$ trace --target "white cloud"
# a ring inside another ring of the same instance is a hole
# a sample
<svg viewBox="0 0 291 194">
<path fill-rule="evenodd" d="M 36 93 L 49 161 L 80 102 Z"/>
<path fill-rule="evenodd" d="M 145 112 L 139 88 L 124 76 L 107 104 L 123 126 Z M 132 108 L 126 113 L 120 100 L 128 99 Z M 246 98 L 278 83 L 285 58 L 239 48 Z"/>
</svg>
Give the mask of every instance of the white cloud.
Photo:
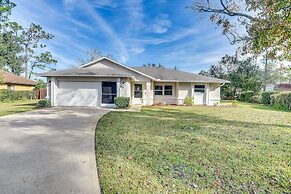
<svg viewBox="0 0 291 194">
<path fill-rule="evenodd" d="M 138 54 L 139 54 L 145 51 L 145 49 L 143 48 L 135 48 L 131 49 L 132 52 Z"/>
<path fill-rule="evenodd" d="M 118 48 L 121 54 L 120 59 L 121 57 L 121 62 L 126 62 L 127 58 L 128 58 L 128 54 L 124 44 L 121 40 L 113 30 L 109 24 L 96 12 L 86 0 L 82 1 L 81 2 L 81 3 L 84 9 L 95 21 L 100 28 L 107 34 L 111 37 L 112 41 L 113 44 L 117 45 Z"/>
<path fill-rule="evenodd" d="M 153 22 L 149 27 L 149 32 L 161 34 L 164 33 L 166 33 L 171 26 L 172 25 L 171 21 L 168 16 L 167 14 L 161 14 L 155 18 Z"/>
</svg>

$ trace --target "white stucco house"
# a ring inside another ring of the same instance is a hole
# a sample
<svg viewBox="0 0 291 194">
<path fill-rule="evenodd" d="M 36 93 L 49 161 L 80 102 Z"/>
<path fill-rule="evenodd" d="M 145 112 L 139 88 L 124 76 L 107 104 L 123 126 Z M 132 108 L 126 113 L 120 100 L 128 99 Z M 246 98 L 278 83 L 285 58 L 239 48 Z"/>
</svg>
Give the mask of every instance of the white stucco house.
<svg viewBox="0 0 291 194">
<path fill-rule="evenodd" d="M 184 103 L 185 97 L 192 97 L 195 105 L 212 105 L 220 103 L 220 87 L 229 81 L 166 68 L 144 67 L 129 67 L 106 57 L 102 58 L 84 65 L 78 68 L 48 72 L 40 75 L 48 78 L 48 96 L 52 106 L 92 106 L 101 107 L 114 106 L 114 98 L 118 96 L 130 97 L 131 104 L 151 105 L 160 103 L 165 104 L 176 104 L 180 105 Z"/>
</svg>

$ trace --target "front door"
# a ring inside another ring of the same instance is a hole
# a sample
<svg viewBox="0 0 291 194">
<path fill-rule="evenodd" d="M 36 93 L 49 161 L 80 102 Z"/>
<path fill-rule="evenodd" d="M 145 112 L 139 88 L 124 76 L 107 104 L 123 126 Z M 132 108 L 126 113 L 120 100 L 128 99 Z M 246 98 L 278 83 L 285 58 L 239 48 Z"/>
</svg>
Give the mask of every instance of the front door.
<svg viewBox="0 0 291 194">
<path fill-rule="evenodd" d="M 114 99 L 117 95 L 117 86 L 116 82 L 102 82 L 102 104 L 114 104 Z"/>
<path fill-rule="evenodd" d="M 143 93 L 142 84 L 134 84 L 134 88 L 132 89 L 134 89 L 133 94 L 133 98 L 134 96 L 133 100 L 133 104 L 142 104 Z"/>
<path fill-rule="evenodd" d="M 205 93 L 206 93 L 205 89 L 205 85 L 194 85 L 194 105 L 205 105 L 206 97 Z"/>
</svg>

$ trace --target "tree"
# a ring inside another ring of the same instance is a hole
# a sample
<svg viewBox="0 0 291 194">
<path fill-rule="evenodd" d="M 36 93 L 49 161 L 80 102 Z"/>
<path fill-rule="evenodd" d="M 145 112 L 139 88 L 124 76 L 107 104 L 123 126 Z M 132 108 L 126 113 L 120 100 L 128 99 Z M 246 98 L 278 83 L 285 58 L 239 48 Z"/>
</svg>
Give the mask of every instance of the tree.
<svg viewBox="0 0 291 194">
<path fill-rule="evenodd" d="M 22 73 L 23 69 L 22 67 L 23 59 L 19 54 L 22 50 L 22 48 L 20 44 L 19 43 L 20 39 L 18 35 L 19 30 L 23 28 L 15 22 L 9 22 L 4 25 L 1 33 L 0 36 L 1 43 L 0 44 L 0 62 L 2 69 L 3 67 L 5 68 L 11 72 L 17 75 L 19 75 Z"/>
<path fill-rule="evenodd" d="M 46 88 L 46 84 L 43 80 L 39 79 L 37 81 L 37 85 L 36 83 L 35 88 L 39 90 L 42 89 Z"/>
<path fill-rule="evenodd" d="M 40 53 L 39 56 L 35 56 L 35 53 L 36 49 L 41 49 L 46 47 L 47 46 L 39 41 L 44 40 L 49 40 L 55 37 L 51 34 L 44 31 L 41 26 L 33 23 L 31 23 L 28 29 L 22 31 L 21 38 L 21 43 L 23 46 L 24 51 L 25 69 L 25 77 L 27 78 L 29 77 L 29 68 L 28 70 L 29 61 L 33 59 L 34 60 L 37 58 L 38 61 L 42 56 L 42 60 L 44 59 L 48 59 L 50 61 L 44 62 L 46 61 L 42 61 L 42 65 L 43 64 L 49 64 L 49 62 L 57 62 L 56 60 L 52 60 L 48 57 L 43 57 L 43 53 Z M 35 67 L 33 64 L 31 67 Z M 30 71 L 31 73 L 33 69 L 31 69 Z"/>
<path fill-rule="evenodd" d="M 32 59 L 30 61 L 30 66 L 29 77 L 27 78 L 31 79 L 31 77 L 34 73 L 35 69 L 44 70 L 54 70 L 56 69 L 51 66 L 57 63 L 57 59 L 56 61 L 52 56 L 50 52 L 43 52 L 45 53 L 40 53 L 40 55 L 32 56 Z"/>
<path fill-rule="evenodd" d="M 252 91 L 257 92 L 261 89 L 262 85 L 262 71 L 259 66 L 252 58 L 248 58 L 244 60 L 239 60 L 237 56 L 233 56 L 225 55 L 217 65 L 212 65 L 208 71 L 199 72 L 202 74 L 206 74 L 213 77 L 221 79 L 225 79 L 230 81 L 230 83 L 226 85 L 222 88 L 221 93 L 224 98 L 234 98 L 242 92 L 247 91 Z"/>
<path fill-rule="evenodd" d="M 44 40 L 49 40 L 53 38 L 53 35 L 45 32 L 40 25 L 32 24 L 28 27 L 30 28 L 25 29 L 17 23 L 9 20 L 9 15 L 11 14 L 11 10 L 15 7 L 15 4 L 9 0 L 0 0 L 0 69 L 4 68 L 9 71 L 19 76 L 25 70 L 25 77 L 27 78 L 34 74 L 34 69 L 52 69 L 51 66 L 57 62 L 48 51 L 42 52 L 42 49 L 47 46 L 41 42 Z M 30 63 L 30 69 L 28 68 Z"/>
<path fill-rule="evenodd" d="M 147 67 L 160 68 L 164 68 L 164 66 L 160 64 L 156 64 L 152 63 L 153 64 L 147 63 L 149 64 L 145 64 L 142 66 Z"/>
<path fill-rule="evenodd" d="M 77 60 L 79 65 L 83 65 L 89 63 L 98 59 L 102 57 L 106 57 L 112 59 L 112 56 L 110 55 L 103 55 L 101 51 L 98 49 L 90 49 L 92 50 L 88 50 L 84 53 L 85 57 L 83 58 L 81 58 Z"/>
<path fill-rule="evenodd" d="M 4 21 L 5 23 L 8 19 L 8 17 L 11 13 L 11 9 L 15 7 L 16 6 L 15 3 L 14 3 L 9 0 L 0 0 L 0 19 L 1 25 Z"/>
<path fill-rule="evenodd" d="M 291 57 L 290 52 L 290 42 L 291 33 L 290 29 L 291 25 L 291 5 L 290 0 L 246 0 L 242 1 L 236 0 L 219 0 L 218 5 L 208 0 L 203 0 L 204 4 L 197 0 L 191 7 L 196 11 L 210 14 L 210 20 L 222 28 L 222 33 L 227 37 L 231 44 L 243 42 L 243 50 L 257 55 L 264 53 L 270 58 L 278 60 L 286 60 L 290 61 Z"/>
</svg>

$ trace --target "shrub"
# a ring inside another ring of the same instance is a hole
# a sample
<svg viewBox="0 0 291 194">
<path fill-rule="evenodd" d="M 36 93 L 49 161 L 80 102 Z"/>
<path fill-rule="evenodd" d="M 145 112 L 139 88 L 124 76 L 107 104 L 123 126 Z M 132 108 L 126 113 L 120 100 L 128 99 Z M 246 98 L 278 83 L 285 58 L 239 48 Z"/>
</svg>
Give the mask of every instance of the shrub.
<svg viewBox="0 0 291 194">
<path fill-rule="evenodd" d="M 11 101 L 20 100 L 33 99 L 37 98 L 35 96 L 35 93 L 32 91 L 18 91 L 3 89 L 1 89 L 0 92 L 0 101 Z"/>
<path fill-rule="evenodd" d="M 261 103 L 266 104 L 270 104 L 271 100 L 271 97 L 270 96 L 279 92 L 275 91 L 264 91 L 266 92 L 262 92 L 261 97 Z"/>
<path fill-rule="evenodd" d="M 46 99 L 41 99 L 43 100 L 39 100 L 37 104 L 37 107 L 40 108 L 50 107 L 51 105 L 50 101 Z"/>
<path fill-rule="evenodd" d="M 129 106 L 130 98 L 131 97 L 116 97 L 114 100 L 114 102 L 117 108 L 127 108 Z"/>
<path fill-rule="evenodd" d="M 270 99 L 271 104 L 274 108 L 287 110 L 291 110 L 291 92 L 282 92 L 284 93 L 275 94 L 271 95 L 271 101 Z"/>
<path fill-rule="evenodd" d="M 186 97 L 184 100 L 184 104 L 188 106 L 191 106 L 193 103 L 193 101 L 191 97 Z"/>
<path fill-rule="evenodd" d="M 247 102 L 251 102 L 252 95 L 253 96 L 256 94 L 252 91 L 248 91 L 246 92 L 242 92 L 239 97 L 239 100 L 242 101 Z"/>
<path fill-rule="evenodd" d="M 255 95 L 251 97 L 250 102 L 255 103 L 261 103 L 261 95 Z"/>
</svg>

